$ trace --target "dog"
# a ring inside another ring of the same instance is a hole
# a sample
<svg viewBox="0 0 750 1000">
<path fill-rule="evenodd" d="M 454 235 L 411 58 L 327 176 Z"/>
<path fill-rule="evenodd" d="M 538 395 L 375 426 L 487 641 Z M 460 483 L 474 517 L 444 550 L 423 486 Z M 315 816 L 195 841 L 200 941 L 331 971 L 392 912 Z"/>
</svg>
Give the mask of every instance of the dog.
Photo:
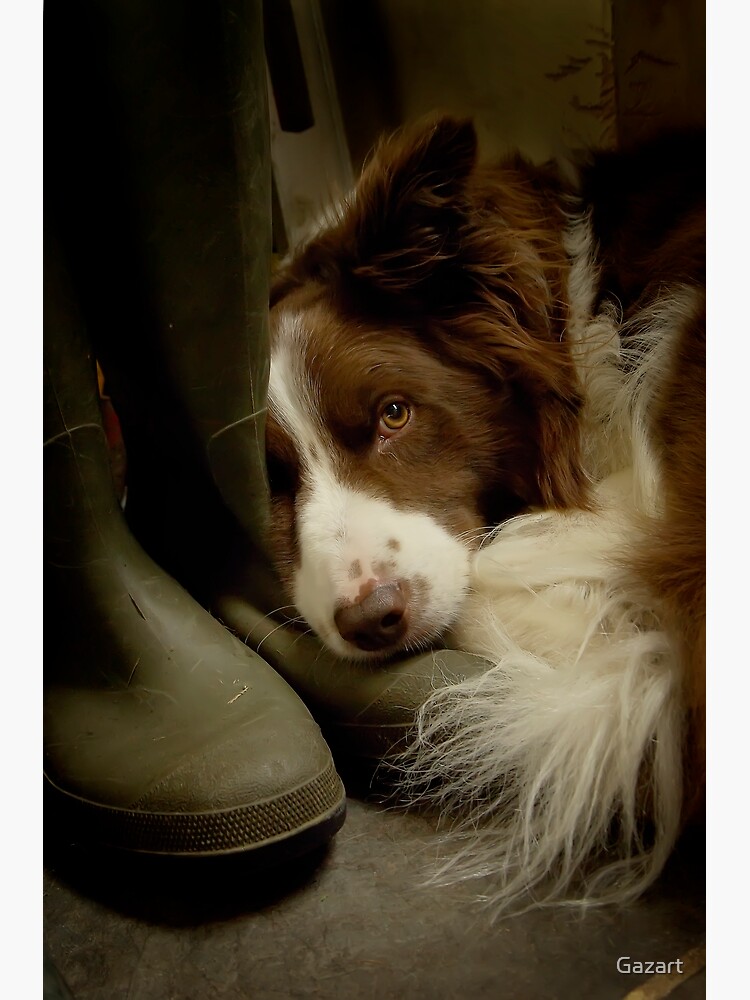
<svg viewBox="0 0 750 1000">
<path fill-rule="evenodd" d="M 486 656 L 493 665 L 478 679 L 438 688 L 422 708 L 403 765 L 403 793 L 448 815 L 457 845 L 435 877 L 486 879 L 485 898 L 500 912 L 532 902 L 624 903 L 639 896 L 658 877 L 685 823 L 701 813 L 705 773 L 705 148 L 700 137 L 684 134 L 654 140 L 637 150 L 593 153 L 573 170 L 531 163 L 518 153 L 490 165 L 480 164 L 473 122 L 443 115 L 402 130 L 378 143 L 354 191 L 282 265 L 271 291 L 271 352 L 266 439 L 271 500 L 270 546 L 283 584 L 301 617 L 336 655 L 373 663 L 445 643 Z"/>
</svg>

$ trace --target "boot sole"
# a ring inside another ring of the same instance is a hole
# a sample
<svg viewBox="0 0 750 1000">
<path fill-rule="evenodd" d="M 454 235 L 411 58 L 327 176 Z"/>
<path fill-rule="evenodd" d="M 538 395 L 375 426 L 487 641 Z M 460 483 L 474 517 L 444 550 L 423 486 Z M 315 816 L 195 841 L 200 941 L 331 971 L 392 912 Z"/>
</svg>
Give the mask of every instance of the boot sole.
<svg viewBox="0 0 750 1000">
<path fill-rule="evenodd" d="M 101 805 L 63 791 L 45 775 L 45 811 L 48 829 L 54 824 L 55 836 L 114 849 L 142 854 L 199 858 L 250 852 L 261 854 L 265 864 L 275 858 L 283 860 L 300 855 L 330 840 L 344 823 L 346 812 L 346 792 L 332 764 L 310 782 L 283 794 L 243 806 L 222 810 L 188 813 L 150 812 Z"/>
</svg>

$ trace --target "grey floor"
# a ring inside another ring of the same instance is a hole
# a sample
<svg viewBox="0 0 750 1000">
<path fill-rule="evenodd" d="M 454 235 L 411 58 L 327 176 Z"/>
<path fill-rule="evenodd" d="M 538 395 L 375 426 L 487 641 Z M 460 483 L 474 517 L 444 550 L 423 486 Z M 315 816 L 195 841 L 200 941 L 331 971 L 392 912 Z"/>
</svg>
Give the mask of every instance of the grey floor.
<svg viewBox="0 0 750 1000">
<path fill-rule="evenodd" d="M 44 903 L 46 953 L 77 1000 L 193 1000 L 248 998 L 409 998 L 413 1000 L 452 998 L 505 998 L 523 1000 L 624 998 L 651 977 L 618 974 L 615 964 L 619 956 L 664 962 L 688 955 L 700 970 L 675 984 L 658 977 L 632 996 L 647 1000 L 667 995 L 682 1000 L 705 997 L 706 983 L 700 955 L 705 936 L 704 851 L 700 838 L 683 844 L 658 885 L 647 898 L 624 910 L 599 910 L 582 916 L 564 911 L 534 911 L 492 926 L 469 886 L 421 889 L 418 879 L 434 848 L 432 825 L 426 818 L 392 811 L 372 800 L 350 797 L 346 822 L 329 848 L 278 871 L 254 871 L 247 859 L 148 865 L 48 843 Z"/>
</svg>

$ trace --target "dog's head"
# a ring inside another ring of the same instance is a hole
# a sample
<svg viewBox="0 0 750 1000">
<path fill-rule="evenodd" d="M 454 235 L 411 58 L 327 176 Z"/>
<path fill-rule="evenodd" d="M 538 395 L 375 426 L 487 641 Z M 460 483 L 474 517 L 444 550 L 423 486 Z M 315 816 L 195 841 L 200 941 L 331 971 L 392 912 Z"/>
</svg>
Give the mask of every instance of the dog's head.
<svg viewBox="0 0 750 1000">
<path fill-rule="evenodd" d="M 297 609 L 333 651 L 344 656 L 376 658 L 428 644 L 455 621 L 468 587 L 470 558 L 483 530 L 532 505 L 566 507 L 582 502 L 584 486 L 578 458 L 577 389 L 564 338 L 564 261 L 560 240 L 562 214 L 537 174 L 519 160 L 488 174 L 476 168 L 477 138 L 470 122 L 444 118 L 381 142 L 340 214 L 292 257 L 276 280 L 272 295 L 272 343 L 267 430 L 268 467 L 272 498 L 272 546 L 282 579 Z"/>
</svg>

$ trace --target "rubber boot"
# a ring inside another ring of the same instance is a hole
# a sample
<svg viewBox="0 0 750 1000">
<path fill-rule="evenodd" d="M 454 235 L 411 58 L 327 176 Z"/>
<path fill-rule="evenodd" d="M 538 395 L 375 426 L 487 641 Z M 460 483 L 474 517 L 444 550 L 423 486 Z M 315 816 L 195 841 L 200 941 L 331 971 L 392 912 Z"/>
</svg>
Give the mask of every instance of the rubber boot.
<svg viewBox="0 0 750 1000">
<path fill-rule="evenodd" d="M 329 838 L 343 821 L 344 795 L 327 747 L 309 713 L 279 676 L 217 623 L 144 553 L 123 521 L 109 475 L 85 326 L 123 422 L 128 453 L 129 515 L 155 553 L 167 556 L 199 585 L 213 556 L 239 532 L 243 538 L 259 535 L 265 511 L 261 411 L 253 396 L 253 376 L 263 386 L 267 352 L 267 278 L 270 244 L 270 185 L 261 10 L 258 0 L 229 4 L 95 0 L 84 5 L 46 7 L 46 214 L 55 230 L 47 267 L 45 525 L 47 557 L 45 742 L 47 783 L 66 823 L 75 824 L 78 836 L 131 850 L 192 855 L 243 850 L 297 852 Z"/>
<path fill-rule="evenodd" d="M 137 538 L 152 557 L 202 599 L 216 557 L 233 546 L 238 535 L 257 547 L 263 535 L 267 507 L 263 437 L 265 389 L 268 372 L 268 282 L 271 254 L 271 172 L 261 0 L 201 0 L 187 5 L 180 0 L 93 0 L 85 4 L 46 7 L 46 208 L 56 227 L 98 362 L 123 430 L 128 460 L 127 520 Z"/>
<path fill-rule="evenodd" d="M 126 528 L 114 490 L 105 435 L 100 418 L 94 365 L 52 239 L 46 241 L 45 290 L 45 776 L 64 826 L 99 844 L 147 853 L 202 855 L 265 849 L 287 856 L 318 845 L 332 836 L 344 819 L 344 792 L 327 747 L 307 709 L 275 671 L 212 618 L 145 554 Z"/>
</svg>

